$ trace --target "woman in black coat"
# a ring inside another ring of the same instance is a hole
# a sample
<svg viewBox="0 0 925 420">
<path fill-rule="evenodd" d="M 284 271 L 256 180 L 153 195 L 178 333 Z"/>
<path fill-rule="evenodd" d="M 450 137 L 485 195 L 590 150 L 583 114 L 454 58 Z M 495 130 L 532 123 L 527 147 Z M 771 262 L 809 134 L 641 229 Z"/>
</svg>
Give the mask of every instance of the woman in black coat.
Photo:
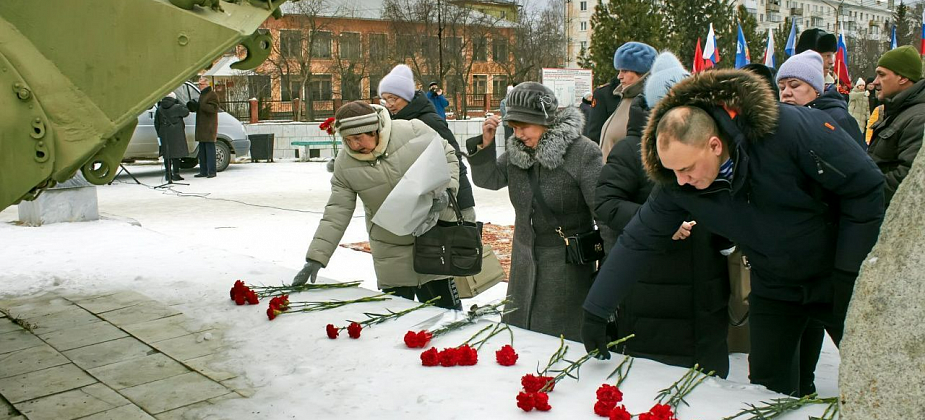
<svg viewBox="0 0 925 420">
<path fill-rule="evenodd" d="M 165 171 L 165 179 L 169 175 L 174 181 L 184 179 L 179 175 L 180 159 L 190 155 L 185 133 L 185 123 L 183 119 L 191 113 L 172 93 L 158 102 L 157 108 L 154 119 L 154 126 L 161 143 L 160 149 L 164 159 Z"/>
<path fill-rule="evenodd" d="M 626 342 L 623 351 L 627 354 L 687 368 L 697 363 L 707 371 L 713 370 L 719 377 L 726 377 L 729 369 L 727 348 L 729 283 L 726 259 L 719 253 L 724 241 L 707 231 L 694 228 L 685 230 L 688 237 L 674 241 L 670 251 L 660 257 L 661 263 L 652 265 L 652 270 L 634 286 L 631 293 L 618 307 L 616 325 L 616 337 L 635 334 L 634 338 Z M 605 237 L 605 246 L 612 245 L 652 191 L 655 184 L 646 176 L 641 157 L 641 137 L 649 115 L 645 97 L 641 94 L 631 104 L 626 137 L 614 145 L 601 172 L 595 195 L 595 213 L 598 221 L 614 231 L 615 237 Z M 651 103 L 664 95 L 668 88 L 686 75 L 677 58 L 664 52 L 656 60 L 645 89 L 647 94 L 661 90 Z"/>
</svg>

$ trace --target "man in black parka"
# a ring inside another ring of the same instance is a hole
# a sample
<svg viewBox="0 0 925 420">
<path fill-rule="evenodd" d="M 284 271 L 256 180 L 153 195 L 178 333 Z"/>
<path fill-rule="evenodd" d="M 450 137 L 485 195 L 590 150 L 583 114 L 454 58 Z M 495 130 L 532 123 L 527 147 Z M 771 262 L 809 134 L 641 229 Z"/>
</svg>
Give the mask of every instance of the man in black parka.
<svg viewBox="0 0 925 420">
<path fill-rule="evenodd" d="M 614 94 L 614 90 L 620 85 L 620 80 L 616 76 L 608 83 L 600 86 L 593 91 L 590 115 L 586 125 L 587 137 L 596 143 L 600 144 L 601 132 L 604 124 L 611 115 L 616 110 L 620 103 L 620 96 Z"/>
<path fill-rule="evenodd" d="M 603 349 L 606 343 L 606 319 L 629 292 L 635 281 L 650 269 L 656 255 L 670 246 L 672 237 L 689 214 L 698 222 L 694 231 L 704 229 L 733 241 L 741 248 L 751 264 L 750 324 L 751 328 L 750 381 L 788 395 L 798 393 L 798 340 L 809 320 L 821 321 L 837 344 L 843 332 L 845 315 L 860 265 L 876 241 L 883 216 L 883 177 L 868 156 L 822 111 L 778 103 L 761 77 L 743 70 L 717 70 L 697 74 L 677 84 L 653 109 L 642 143 L 642 156 L 647 173 L 658 185 L 625 229 L 607 258 L 583 306 L 586 312 L 581 334 L 587 350 Z"/>
</svg>

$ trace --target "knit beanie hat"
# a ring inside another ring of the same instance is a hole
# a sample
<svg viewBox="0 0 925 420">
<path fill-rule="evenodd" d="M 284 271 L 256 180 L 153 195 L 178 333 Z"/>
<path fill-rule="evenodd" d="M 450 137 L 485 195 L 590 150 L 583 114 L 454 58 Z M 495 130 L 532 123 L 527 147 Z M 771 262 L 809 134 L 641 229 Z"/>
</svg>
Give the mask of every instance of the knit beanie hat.
<svg viewBox="0 0 925 420">
<path fill-rule="evenodd" d="M 919 53 L 914 47 L 906 45 L 889 51 L 883 54 L 877 63 L 878 67 L 883 67 L 890 70 L 899 75 L 908 78 L 913 82 L 917 82 L 922 79 L 922 73 L 923 69 L 922 60 Z"/>
<path fill-rule="evenodd" d="M 663 98 L 676 83 L 689 76 L 690 74 L 676 56 L 670 52 L 662 52 L 654 61 L 644 87 L 644 94 L 647 106 L 652 109 L 657 102 Z"/>
<path fill-rule="evenodd" d="M 390 93 L 400 97 L 410 102 L 414 96 L 415 90 L 415 85 L 412 71 L 407 65 L 399 64 L 392 69 L 387 75 L 383 77 L 379 85 L 378 92 L 381 97 L 384 93 Z"/>
<path fill-rule="evenodd" d="M 335 128 L 342 137 L 353 135 L 378 131 L 380 127 L 379 117 L 375 109 L 370 105 L 362 101 L 354 101 L 343 105 L 337 111 L 335 115 Z"/>
<path fill-rule="evenodd" d="M 776 80 L 779 83 L 782 79 L 794 78 L 798 79 L 810 85 L 818 94 L 822 94 L 824 90 L 823 60 L 820 54 L 812 50 L 807 50 L 790 58 L 782 64 L 778 72 Z"/>
<path fill-rule="evenodd" d="M 614 68 L 617 70 L 627 70 L 642 74 L 649 72 L 658 53 L 654 48 L 646 44 L 638 42 L 627 42 L 619 47 L 614 54 Z"/>
<path fill-rule="evenodd" d="M 514 121 L 545 126 L 550 126 L 555 119 L 558 103 L 554 93 L 551 89 L 542 84 L 534 82 L 525 82 L 519 84 L 510 91 L 506 98 L 506 114 L 503 119 L 506 122 Z"/>
<path fill-rule="evenodd" d="M 856 87 L 858 85 L 866 85 L 866 84 L 863 78 L 859 78 L 855 83 Z"/>
</svg>

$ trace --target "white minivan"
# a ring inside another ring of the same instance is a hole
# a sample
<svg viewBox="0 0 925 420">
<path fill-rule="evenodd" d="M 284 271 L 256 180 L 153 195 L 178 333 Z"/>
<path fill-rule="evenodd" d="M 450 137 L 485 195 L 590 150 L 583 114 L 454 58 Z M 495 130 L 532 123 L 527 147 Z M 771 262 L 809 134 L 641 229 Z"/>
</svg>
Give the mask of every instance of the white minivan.
<svg viewBox="0 0 925 420">
<path fill-rule="evenodd" d="M 218 116 L 218 129 L 216 145 L 216 170 L 220 172 L 227 168 L 231 160 L 231 155 L 242 156 L 249 154 L 250 141 L 241 122 L 227 112 L 221 111 Z M 147 160 L 157 160 L 159 156 L 159 146 L 158 139 L 154 126 L 154 116 L 156 105 L 138 116 L 138 123 L 122 161 Z M 195 140 L 195 133 L 196 113 L 191 113 L 188 117 L 184 118 L 186 135 L 188 147 L 191 152 L 189 157 L 181 159 L 181 167 L 186 170 L 198 166 L 198 144 Z M 198 101 L 200 93 L 198 88 L 190 82 L 186 82 L 174 90 L 180 103 L 185 105 L 191 99 Z"/>
</svg>

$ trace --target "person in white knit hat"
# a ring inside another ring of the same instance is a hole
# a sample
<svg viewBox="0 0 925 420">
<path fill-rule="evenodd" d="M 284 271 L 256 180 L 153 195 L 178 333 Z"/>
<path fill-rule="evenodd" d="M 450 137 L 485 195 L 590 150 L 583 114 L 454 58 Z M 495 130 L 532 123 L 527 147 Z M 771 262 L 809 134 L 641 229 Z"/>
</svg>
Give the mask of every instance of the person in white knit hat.
<svg viewBox="0 0 925 420">
<path fill-rule="evenodd" d="M 407 105 L 413 98 L 415 94 L 415 84 L 412 71 L 407 65 L 399 64 L 392 69 L 380 82 L 378 92 L 384 106 L 388 109 L 391 114 L 395 114 Z"/>
<path fill-rule="evenodd" d="M 866 88 L 866 84 L 863 78 L 858 78 L 854 88 L 849 94 L 848 110 L 851 115 L 858 123 L 859 127 L 862 131 L 866 130 L 867 120 L 870 114 L 869 103 L 869 93 Z"/>
</svg>

